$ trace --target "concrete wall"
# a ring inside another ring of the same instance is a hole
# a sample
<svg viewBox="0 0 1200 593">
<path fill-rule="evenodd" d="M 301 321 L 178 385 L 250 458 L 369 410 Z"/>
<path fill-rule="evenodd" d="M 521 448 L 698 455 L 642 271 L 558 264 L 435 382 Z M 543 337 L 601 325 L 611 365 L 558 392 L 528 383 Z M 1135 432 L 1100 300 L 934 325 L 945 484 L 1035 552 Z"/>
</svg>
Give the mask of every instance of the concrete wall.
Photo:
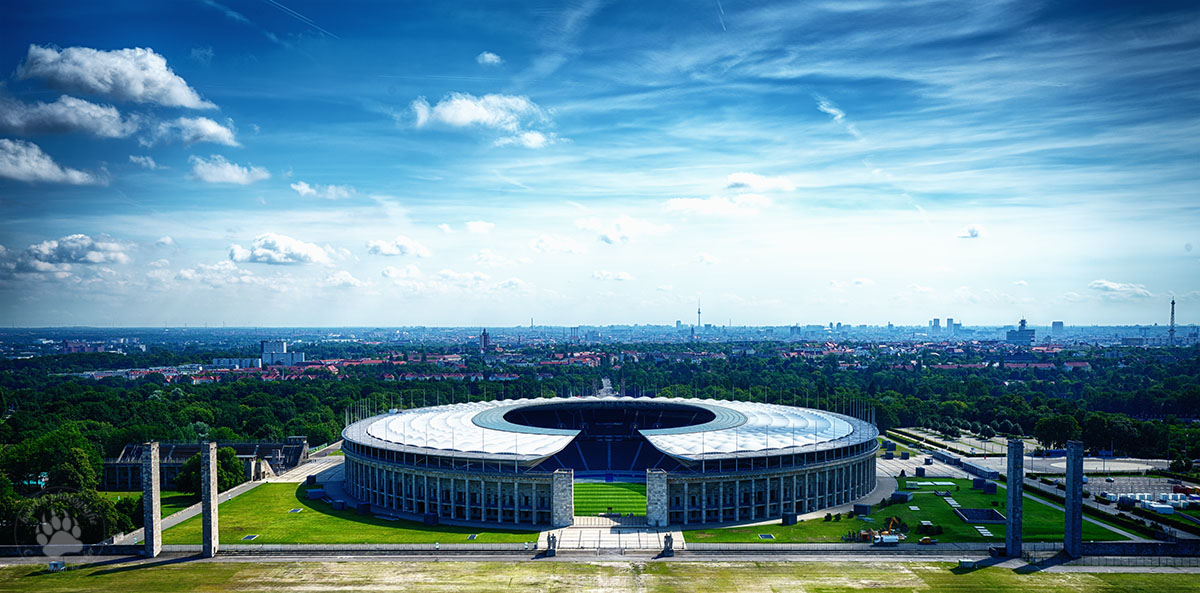
<svg viewBox="0 0 1200 593">
<path fill-rule="evenodd" d="M 150 558 L 157 557 L 161 551 L 162 544 L 161 539 L 161 494 L 159 466 L 160 462 L 158 442 L 149 442 L 143 447 L 142 476 L 150 476 L 148 480 L 143 479 L 144 523 L 144 543 L 145 557 Z"/>
<path fill-rule="evenodd" d="M 646 513 L 648 525 L 656 527 L 666 527 L 669 522 L 668 497 L 667 472 L 660 469 L 648 469 L 646 475 L 646 483 L 647 505 Z"/>
<path fill-rule="evenodd" d="M 201 474 L 202 520 L 202 553 L 204 557 L 212 557 L 216 555 L 219 543 L 218 512 L 219 494 L 217 464 L 217 447 L 215 442 L 206 442 L 201 450 Z"/>
<path fill-rule="evenodd" d="M 552 479 L 551 524 L 555 527 L 565 527 L 573 524 L 574 511 L 573 502 L 573 469 L 561 469 L 554 471 Z"/>
<path fill-rule="evenodd" d="M 1023 466 L 1024 444 L 1021 439 L 1008 439 L 1007 473 L 1006 536 L 1006 554 L 1011 557 L 1018 557 L 1022 554 L 1023 496 L 1024 470 Z"/>
<path fill-rule="evenodd" d="M 1064 542 L 1064 550 L 1067 555 L 1075 559 L 1082 555 L 1082 531 L 1083 445 L 1081 441 L 1069 441 L 1067 445 L 1066 478 L 1064 497 L 1065 517 Z"/>
</svg>

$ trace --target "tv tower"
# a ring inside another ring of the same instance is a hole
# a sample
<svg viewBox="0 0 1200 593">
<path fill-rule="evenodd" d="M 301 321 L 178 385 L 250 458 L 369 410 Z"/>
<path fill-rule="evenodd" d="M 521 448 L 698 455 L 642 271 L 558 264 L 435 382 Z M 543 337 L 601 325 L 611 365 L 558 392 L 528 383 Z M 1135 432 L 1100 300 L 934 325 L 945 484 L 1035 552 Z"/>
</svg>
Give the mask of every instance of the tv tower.
<svg viewBox="0 0 1200 593">
<path fill-rule="evenodd" d="M 1170 325 L 1168 333 L 1168 346 L 1175 346 L 1175 335 L 1176 331 L 1175 326 L 1175 301 L 1172 297 L 1171 306 Z"/>
<path fill-rule="evenodd" d="M 696 323 L 697 328 L 701 327 L 701 311 L 700 306 L 698 300 L 697 315 L 697 325 Z"/>
</svg>

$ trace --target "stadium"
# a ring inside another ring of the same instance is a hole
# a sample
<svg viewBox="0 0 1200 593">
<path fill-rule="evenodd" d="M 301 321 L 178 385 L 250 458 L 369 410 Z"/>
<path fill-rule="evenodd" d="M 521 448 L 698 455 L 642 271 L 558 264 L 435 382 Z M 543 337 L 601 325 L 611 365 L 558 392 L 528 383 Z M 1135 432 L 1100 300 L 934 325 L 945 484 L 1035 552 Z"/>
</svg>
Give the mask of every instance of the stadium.
<svg viewBox="0 0 1200 593">
<path fill-rule="evenodd" d="M 651 526 L 738 523 L 767 520 L 812 512 L 858 500 L 874 490 L 878 430 L 870 423 L 850 416 L 814 409 L 750 402 L 671 398 L 582 397 L 488 401 L 394 411 L 352 423 L 343 430 L 346 469 L 344 491 L 377 513 L 423 516 L 428 523 L 443 520 L 531 526 L 564 526 L 574 523 L 574 482 L 630 482 L 646 484 L 646 521 Z"/>
</svg>

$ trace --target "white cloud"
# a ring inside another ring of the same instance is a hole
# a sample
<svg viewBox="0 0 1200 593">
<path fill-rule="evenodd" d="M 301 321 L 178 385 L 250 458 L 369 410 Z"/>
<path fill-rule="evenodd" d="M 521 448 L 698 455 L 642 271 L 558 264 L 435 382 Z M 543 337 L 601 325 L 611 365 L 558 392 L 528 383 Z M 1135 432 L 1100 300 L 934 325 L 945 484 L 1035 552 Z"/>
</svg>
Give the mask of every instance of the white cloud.
<svg viewBox="0 0 1200 593">
<path fill-rule="evenodd" d="M 976 224 L 969 224 L 961 230 L 957 237 L 965 239 L 975 239 L 983 236 L 983 231 L 982 227 Z"/>
<path fill-rule="evenodd" d="M 368 253 L 375 255 L 390 256 L 401 256 L 412 255 L 416 257 L 427 257 L 431 256 L 431 251 L 423 245 L 407 236 L 399 235 L 391 240 L 372 240 L 367 242 Z"/>
<path fill-rule="evenodd" d="M 212 155 L 207 159 L 195 156 L 189 157 L 189 162 L 193 164 L 192 176 L 200 180 L 209 183 L 225 183 L 245 185 L 270 178 L 270 174 L 265 168 L 253 166 L 243 166 L 230 162 L 220 155 Z"/>
<path fill-rule="evenodd" d="M 875 283 L 873 279 L 867 278 L 863 278 L 859 277 L 861 278 L 856 278 L 852 281 L 855 286 L 873 286 Z"/>
<path fill-rule="evenodd" d="M 63 272 L 71 270 L 74 265 L 120 264 L 129 263 L 130 259 L 126 252 L 132 248 L 130 244 L 103 236 L 91 237 L 84 234 L 73 234 L 54 240 L 47 240 L 30 246 L 17 255 L 16 269 L 20 271 L 35 272 Z"/>
<path fill-rule="evenodd" d="M 438 228 L 447 234 L 451 234 L 455 232 L 450 225 L 443 223 L 438 225 Z"/>
<path fill-rule="evenodd" d="M 557 139 L 557 135 L 552 133 L 547 135 L 537 131 L 526 131 L 513 136 L 501 138 L 495 141 L 495 145 L 500 146 L 514 145 L 514 144 L 533 149 L 541 148 L 549 144 L 553 144 Z"/>
<path fill-rule="evenodd" d="M 478 127 L 500 131 L 510 134 L 496 141 L 497 145 L 517 144 L 530 148 L 540 148 L 555 141 L 557 137 L 529 128 L 549 122 L 545 112 L 527 97 L 510 95 L 490 94 L 478 97 L 465 93 L 450 93 L 432 106 L 423 96 L 412 102 L 410 106 L 415 118 L 415 127 L 422 128 L 434 125 L 440 125 L 456 128 Z"/>
<path fill-rule="evenodd" d="M 1102 297 L 1113 300 L 1138 299 L 1151 297 L 1155 296 L 1144 285 L 1138 284 L 1114 282 L 1103 279 L 1099 279 L 1091 282 L 1088 287 L 1093 290 L 1099 292 Z"/>
<path fill-rule="evenodd" d="M 863 137 L 855 125 L 846 121 L 846 113 L 835 105 L 832 101 L 820 96 L 814 96 L 819 110 L 831 116 L 834 122 L 841 125 L 852 135 L 861 140 Z"/>
<path fill-rule="evenodd" d="M 410 264 L 402 268 L 399 268 L 391 266 L 387 266 L 381 271 L 381 275 L 386 278 L 395 279 L 408 279 L 420 277 L 422 274 L 419 268 L 414 265 Z"/>
<path fill-rule="evenodd" d="M 203 117 L 180 117 L 173 120 L 161 122 L 155 127 L 151 137 L 143 140 L 142 144 L 147 146 L 162 141 L 179 141 L 188 145 L 204 142 L 232 146 L 240 146 L 231 127 L 226 127 L 211 119 Z"/>
<path fill-rule="evenodd" d="M 366 286 L 367 283 L 356 278 L 349 272 L 344 270 L 340 270 L 330 274 L 322 281 L 322 286 L 340 288 L 356 288 Z"/>
<path fill-rule="evenodd" d="M 1024 280 L 1018 280 L 1013 282 L 1014 285 L 1019 286 L 1028 286 L 1028 282 Z"/>
<path fill-rule="evenodd" d="M 513 277 L 514 278 L 509 278 L 495 285 L 495 289 L 498 291 L 507 292 L 529 292 L 533 287 L 531 284 L 519 278 Z"/>
<path fill-rule="evenodd" d="M 494 66 L 503 64 L 504 60 L 496 54 L 488 51 L 482 51 L 476 58 L 476 62 L 481 65 Z"/>
<path fill-rule="evenodd" d="M 620 271 L 597 270 L 593 272 L 592 277 L 594 279 L 604 281 L 628 281 L 634 279 L 628 272 Z"/>
<path fill-rule="evenodd" d="M 156 247 L 172 247 L 176 245 L 174 239 L 170 236 L 163 236 L 156 241 L 155 244 Z"/>
<path fill-rule="evenodd" d="M 672 292 L 674 289 L 674 285 L 661 285 L 656 288 L 657 291 L 662 292 Z"/>
<path fill-rule="evenodd" d="M 615 220 L 593 218 L 577 219 L 574 224 L 579 228 L 598 233 L 598 240 L 604 243 L 611 244 L 625 243 L 646 235 L 660 234 L 670 230 L 669 226 L 659 225 L 643 220 L 634 218 L 627 215 L 623 215 Z"/>
<path fill-rule="evenodd" d="M 485 234 L 491 231 L 496 226 L 494 223 L 483 221 L 470 221 L 465 223 L 465 227 L 468 232 L 476 234 Z"/>
<path fill-rule="evenodd" d="M 730 174 L 727 178 L 727 189 L 744 189 L 755 192 L 780 191 L 791 191 L 795 189 L 794 185 L 787 177 L 770 177 L 744 172 Z"/>
<path fill-rule="evenodd" d="M 906 287 L 910 290 L 917 293 L 931 293 L 935 291 L 935 288 L 920 285 L 913 283 L 915 284 L 910 284 Z"/>
<path fill-rule="evenodd" d="M 695 260 L 698 263 L 709 265 L 713 265 L 720 262 L 720 260 L 711 255 L 703 252 L 698 254 Z"/>
<path fill-rule="evenodd" d="M 484 248 L 475 254 L 472 259 L 478 265 L 482 267 L 489 268 L 505 267 L 514 265 L 513 260 L 488 248 Z"/>
<path fill-rule="evenodd" d="M 198 109 L 209 109 L 217 107 L 212 103 L 204 100 L 181 78 L 168 67 L 165 58 L 148 48 L 137 48 L 106 51 L 80 47 L 72 47 L 61 50 L 55 48 L 30 45 L 25 61 L 18 68 L 17 75 L 19 79 L 39 78 L 45 80 L 49 86 L 66 90 L 103 95 L 125 101 Z"/>
<path fill-rule="evenodd" d="M 458 286 L 467 287 L 478 286 L 482 283 L 488 280 L 490 276 L 481 272 L 459 272 L 449 269 L 443 269 L 438 272 L 439 277 Z"/>
<path fill-rule="evenodd" d="M 0 97 L 0 130 L 15 134 L 26 135 L 54 133 L 82 132 L 105 138 L 120 138 L 129 136 L 138 129 L 138 122 L 132 118 L 123 118 L 118 110 L 110 105 L 102 105 L 66 95 L 51 103 L 38 102 L 26 103 L 13 99 Z"/>
<path fill-rule="evenodd" d="M 169 260 L 162 258 L 161 259 L 155 260 L 148 263 L 147 265 L 152 268 L 167 268 L 170 264 Z"/>
<path fill-rule="evenodd" d="M 707 216 L 744 216 L 756 214 L 762 208 L 768 207 L 771 203 L 770 199 L 757 194 L 740 194 L 731 197 L 715 196 L 708 198 L 674 198 L 667 201 L 664 206 L 665 211 Z"/>
<path fill-rule="evenodd" d="M 559 236 L 547 235 L 541 235 L 530 241 L 530 248 L 541 253 L 559 253 L 578 254 L 584 251 L 581 245 L 573 239 Z"/>
<path fill-rule="evenodd" d="M 199 264 L 191 268 L 181 269 L 175 277 L 177 280 L 200 283 L 216 288 L 231 285 L 261 285 L 269 283 L 267 279 L 257 276 L 250 271 L 239 267 L 231 261 L 222 261 L 212 265 Z"/>
<path fill-rule="evenodd" d="M 312 185 L 303 181 L 299 181 L 289 186 L 301 196 L 313 196 L 332 200 L 349 198 L 355 193 L 355 189 L 351 186 L 345 185 Z"/>
<path fill-rule="evenodd" d="M 268 232 L 257 236 L 248 249 L 236 244 L 231 245 L 229 252 L 229 260 L 241 263 L 248 262 L 278 265 L 308 264 L 313 263 L 327 265 L 332 265 L 332 260 L 327 250 L 315 244 L 309 243 L 284 235 Z"/>
<path fill-rule="evenodd" d="M 30 183 L 41 182 L 63 183 L 74 185 L 104 185 L 107 180 L 95 174 L 60 166 L 36 144 L 20 140 L 12 140 L 0 138 L 0 176 Z"/>
<path fill-rule="evenodd" d="M 155 162 L 153 158 L 147 155 L 130 155 L 129 158 L 130 162 L 144 168 L 153 170 L 159 168 L 159 165 Z"/>
</svg>

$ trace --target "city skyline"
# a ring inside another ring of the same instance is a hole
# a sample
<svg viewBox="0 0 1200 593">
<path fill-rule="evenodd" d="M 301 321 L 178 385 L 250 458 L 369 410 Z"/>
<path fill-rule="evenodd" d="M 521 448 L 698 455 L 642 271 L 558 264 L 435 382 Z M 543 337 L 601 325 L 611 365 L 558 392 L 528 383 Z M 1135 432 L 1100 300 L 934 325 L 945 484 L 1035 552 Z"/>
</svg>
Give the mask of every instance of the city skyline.
<svg viewBox="0 0 1200 593">
<path fill-rule="evenodd" d="M 1197 110 L 1200 8 L 1191 3 L 1111 4 L 1003 2 L 966 5 L 951 2 L 787 4 L 727 1 L 652 5 L 583 1 L 564 4 L 348 5 L 207 0 L 156 5 L 140 3 L 17 2 L 0 30 L 0 202 L 0 323 L 11 326 L 515 326 L 536 318 L 539 325 L 686 324 L 699 301 L 713 325 L 865 324 L 914 326 L 949 316 L 973 326 L 1050 325 L 1166 324 L 1170 299 L 1178 300 L 1179 326 L 1194 324 L 1200 303 L 1199 114 Z"/>
</svg>

